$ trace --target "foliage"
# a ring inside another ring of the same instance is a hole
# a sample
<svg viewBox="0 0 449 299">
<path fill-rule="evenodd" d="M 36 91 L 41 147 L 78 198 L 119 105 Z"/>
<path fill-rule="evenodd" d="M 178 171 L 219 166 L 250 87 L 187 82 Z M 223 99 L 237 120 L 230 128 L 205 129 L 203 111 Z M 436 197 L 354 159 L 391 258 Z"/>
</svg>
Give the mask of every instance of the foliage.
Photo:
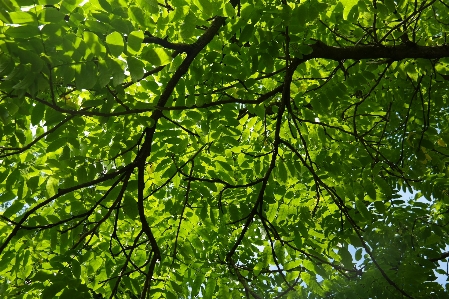
<svg viewBox="0 0 449 299">
<path fill-rule="evenodd" d="M 0 199 L 1 207 L 0 238 L 0 297 L 5 298 L 302 298 L 447 298 L 446 288 L 434 281 L 439 260 L 445 260 L 449 217 L 449 113 L 448 108 L 449 48 L 446 44 L 449 20 L 449 6 L 443 0 L 310 0 L 306 1 L 252 0 L 90 0 L 0 0 Z M 404 202 L 400 191 L 416 192 L 416 197 Z"/>
</svg>

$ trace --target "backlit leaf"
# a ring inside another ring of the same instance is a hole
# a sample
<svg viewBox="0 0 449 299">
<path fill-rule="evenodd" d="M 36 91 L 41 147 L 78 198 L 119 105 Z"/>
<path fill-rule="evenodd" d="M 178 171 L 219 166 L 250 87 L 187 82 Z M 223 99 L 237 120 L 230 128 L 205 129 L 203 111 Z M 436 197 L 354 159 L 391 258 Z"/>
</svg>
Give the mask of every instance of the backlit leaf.
<svg viewBox="0 0 449 299">
<path fill-rule="evenodd" d="M 117 57 L 118 56 L 122 53 L 124 48 L 124 44 L 123 39 L 120 33 L 116 32 L 111 32 L 106 38 L 106 42 L 108 46 L 109 51 L 112 55 Z"/>
</svg>

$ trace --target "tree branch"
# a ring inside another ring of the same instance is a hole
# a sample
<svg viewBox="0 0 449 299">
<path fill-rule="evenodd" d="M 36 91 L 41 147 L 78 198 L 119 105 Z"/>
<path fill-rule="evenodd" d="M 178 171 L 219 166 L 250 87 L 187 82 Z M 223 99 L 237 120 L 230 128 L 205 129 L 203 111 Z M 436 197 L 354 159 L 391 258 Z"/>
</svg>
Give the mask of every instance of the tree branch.
<svg viewBox="0 0 449 299">
<path fill-rule="evenodd" d="M 329 46 L 318 40 L 316 43 L 310 46 L 313 50 L 312 54 L 304 55 L 303 58 L 307 60 L 315 58 L 321 58 L 339 61 L 346 59 L 360 60 L 363 59 L 379 59 L 381 58 L 390 59 L 394 61 L 410 58 L 417 59 L 417 58 L 436 59 L 449 56 L 449 45 L 437 46 L 400 45 L 396 46 L 376 46 L 372 45 L 366 46 L 365 45 L 345 47 L 339 47 Z"/>
</svg>

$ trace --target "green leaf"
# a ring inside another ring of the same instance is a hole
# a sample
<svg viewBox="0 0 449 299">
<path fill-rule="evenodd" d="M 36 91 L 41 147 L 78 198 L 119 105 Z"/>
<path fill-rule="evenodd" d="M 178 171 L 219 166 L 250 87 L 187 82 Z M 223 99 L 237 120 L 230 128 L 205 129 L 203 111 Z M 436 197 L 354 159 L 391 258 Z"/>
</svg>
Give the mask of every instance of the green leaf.
<svg viewBox="0 0 449 299">
<path fill-rule="evenodd" d="M 153 26 L 153 21 L 147 11 L 142 10 L 140 7 L 134 6 L 130 6 L 128 9 L 128 14 L 131 19 L 132 20 L 140 26 L 144 28 L 151 27 Z M 150 1 L 154 4 L 153 0 L 147 0 Z"/>
<path fill-rule="evenodd" d="M 342 5 L 343 3 L 344 9 L 343 15 L 344 19 L 347 19 L 348 15 L 350 11 L 358 2 L 357 0 L 341 0 Z"/>
<path fill-rule="evenodd" d="M 55 140 L 48 145 L 47 149 L 46 149 L 48 153 L 53 152 L 57 150 L 62 148 L 63 146 L 67 144 L 67 139 L 66 137 L 62 137 Z"/>
<path fill-rule="evenodd" d="M 191 12 L 185 17 L 184 22 L 181 26 L 181 33 L 180 31 L 181 36 L 185 41 L 194 35 L 196 19 L 195 15 Z"/>
<path fill-rule="evenodd" d="M 231 3 L 227 2 L 227 4 L 226 2 L 223 9 L 224 11 L 224 13 L 223 13 L 225 17 L 229 17 L 231 18 L 235 17 L 236 14 L 234 9 Z"/>
<path fill-rule="evenodd" d="M 253 269 L 253 272 L 255 276 L 258 276 L 263 268 L 263 265 L 260 263 L 259 263 L 255 265 Z"/>
<path fill-rule="evenodd" d="M 127 195 L 124 196 L 123 204 L 123 208 L 125 213 L 132 219 L 136 219 L 138 216 L 139 211 L 138 213 L 137 203 L 135 199 L 131 196 Z"/>
<path fill-rule="evenodd" d="M 104 104 L 104 100 L 85 100 L 87 101 L 83 101 L 82 106 L 83 107 L 94 107 L 99 106 L 103 104 Z"/>
<path fill-rule="evenodd" d="M 241 42 L 245 42 L 249 40 L 252 36 L 254 31 L 254 25 L 250 24 L 249 24 L 245 26 L 240 35 L 239 41 Z"/>
<path fill-rule="evenodd" d="M 15 199 L 11 205 L 3 212 L 3 216 L 8 218 L 18 213 L 23 209 L 25 204 L 23 201 L 16 199 Z"/>
<path fill-rule="evenodd" d="M 128 69 L 131 75 L 132 80 L 135 82 L 142 78 L 144 74 L 144 63 L 141 61 L 132 57 L 128 57 L 127 60 L 128 65 Z"/>
<path fill-rule="evenodd" d="M 8 176 L 10 170 L 7 167 L 6 169 L 2 169 L 0 172 L 0 183 L 2 183 Z"/>
<path fill-rule="evenodd" d="M 74 278 L 79 279 L 81 278 L 81 268 L 80 264 L 76 259 L 72 259 L 71 263 L 71 267 L 72 273 Z"/>
<path fill-rule="evenodd" d="M 142 45 L 143 38 L 144 40 L 144 35 L 143 31 L 139 30 L 137 31 L 133 31 L 128 35 L 127 40 L 127 49 L 128 53 L 132 55 L 136 54 L 141 51 L 140 50 Z"/>
<path fill-rule="evenodd" d="M 115 32 L 110 33 L 106 38 L 106 43 L 108 46 L 109 51 L 111 55 L 117 57 L 121 55 L 124 49 L 124 43 L 123 38 L 120 33 L 119 33 L 115 31 Z"/>
<path fill-rule="evenodd" d="M 317 282 L 315 277 L 306 272 L 302 272 L 300 275 L 300 276 L 310 289 L 319 294 L 323 294 L 323 292 L 320 285 Z"/>
<path fill-rule="evenodd" d="M 29 12 L 22 11 L 16 12 L 15 13 L 14 11 L 9 13 L 9 16 L 13 24 L 17 24 L 34 23 L 36 20 L 35 16 Z"/>
<path fill-rule="evenodd" d="M 375 203 L 374 201 L 374 205 L 379 214 L 385 214 L 386 210 L 384 203 L 380 201 L 376 201 Z"/>
<path fill-rule="evenodd" d="M 34 125 L 38 125 L 41 120 L 43 120 L 45 112 L 45 106 L 43 105 L 37 104 L 33 107 L 31 117 L 31 124 Z"/>
<path fill-rule="evenodd" d="M 50 197 L 54 196 L 58 191 L 59 180 L 53 177 L 51 177 L 47 180 L 46 185 L 47 196 Z"/>
<path fill-rule="evenodd" d="M 211 15 L 214 10 L 214 8 L 210 0 L 193 0 L 193 2 L 202 12 L 205 16 L 207 16 Z M 217 2 L 219 2 L 218 0 Z"/>
<path fill-rule="evenodd" d="M 288 176 L 287 170 L 284 163 L 283 162 L 279 162 L 277 165 L 277 172 L 280 182 L 285 183 L 287 182 Z"/>
<path fill-rule="evenodd" d="M 56 8 L 46 7 L 39 16 L 39 19 L 44 22 L 49 23 L 55 23 L 62 22 L 64 19 L 65 15 L 57 9 Z"/>
<path fill-rule="evenodd" d="M 4 33 L 7 37 L 8 36 L 12 38 L 29 38 L 34 37 L 39 35 L 39 31 L 37 27 L 33 25 L 21 25 L 23 26 L 15 27 L 8 27 Z"/>
<path fill-rule="evenodd" d="M 142 56 L 146 59 L 144 60 L 146 60 L 154 66 L 159 66 L 167 64 L 170 62 L 171 58 L 167 50 L 166 50 L 162 48 L 152 48 L 148 47 L 143 50 Z"/>
<path fill-rule="evenodd" d="M 369 221 L 372 217 L 370 212 L 368 210 L 365 204 L 362 200 L 356 199 L 356 205 L 357 209 L 364 218 Z"/>
<path fill-rule="evenodd" d="M 36 76 L 34 73 L 30 72 L 25 76 L 25 78 L 12 87 L 14 88 L 13 89 L 19 90 L 23 90 L 28 88 L 35 82 Z M 15 105 L 10 105 L 9 108 L 9 113 L 10 111 L 11 115 L 14 115 L 17 110 L 11 110 L 11 108 L 15 109 Z"/>
<path fill-rule="evenodd" d="M 390 13 L 394 13 L 396 10 L 396 6 L 394 0 L 385 0 L 384 3 L 387 7 L 390 12 Z"/>
<path fill-rule="evenodd" d="M 339 254 L 340 254 L 342 258 L 342 262 L 345 267 L 351 269 L 353 266 L 352 260 L 352 256 L 350 252 L 349 252 L 347 248 L 343 247 L 339 249 Z"/>
<path fill-rule="evenodd" d="M 205 288 L 205 292 L 204 296 L 207 297 L 212 297 L 213 294 L 215 294 L 216 283 L 216 279 L 212 278 L 214 277 L 209 277 L 209 280 L 208 278 L 207 283 Z"/>
<path fill-rule="evenodd" d="M 99 40 L 98 36 L 95 33 L 91 32 L 85 31 L 83 37 L 84 40 L 86 44 L 92 53 L 96 56 L 101 56 L 106 53 L 106 49 Z"/>
<path fill-rule="evenodd" d="M 62 290 L 67 284 L 67 282 L 63 281 L 59 281 L 48 286 L 43 290 L 42 295 L 43 298 L 55 298 L 53 297 Z"/>
<path fill-rule="evenodd" d="M 91 61 L 87 61 L 87 62 L 77 65 L 75 69 L 76 71 L 75 75 L 75 79 L 76 85 L 78 89 L 87 89 L 91 88 L 96 84 L 97 78 L 97 72 L 95 63 Z"/>
<path fill-rule="evenodd" d="M 355 257 L 356 261 L 360 261 L 362 257 L 362 253 L 363 249 L 362 248 L 358 248 L 360 249 L 357 249 L 355 253 Z"/>
<path fill-rule="evenodd" d="M 152 14 L 156 14 L 159 13 L 159 8 L 157 0 L 139 0 L 137 1 L 138 7 L 139 7 L 148 12 Z"/>
<path fill-rule="evenodd" d="M 196 296 L 199 292 L 200 291 L 200 287 L 204 280 L 204 274 L 200 273 L 195 276 L 195 279 L 192 285 L 192 290 L 191 292 L 192 296 Z"/>
<path fill-rule="evenodd" d="M 307 45 L 298 45 L 297 48 L 300 53 L 306 55 L 311 54 L 313 51 L 312 47 L 311 47 Z"/>
</svg>

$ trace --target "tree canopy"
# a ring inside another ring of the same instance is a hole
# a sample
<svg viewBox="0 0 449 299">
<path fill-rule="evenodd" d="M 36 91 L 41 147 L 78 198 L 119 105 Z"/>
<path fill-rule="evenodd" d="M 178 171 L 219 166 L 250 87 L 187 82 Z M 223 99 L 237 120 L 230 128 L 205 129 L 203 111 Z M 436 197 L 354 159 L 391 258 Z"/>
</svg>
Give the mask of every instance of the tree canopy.
<svg viewBox="0 0 449 299">
<path fill-rule="evenodd" d="M 437 264 L 448 257 L 449 189 L 449 46 L 445 43 L 449 26 L 449 4 L 443 0 L 311 0 L 303 1 L 269 0 L 0 0 L 0 298 L 11 298 L 448 298 L 446 288 L 436 281 L 435 273 L 447 275 Z M 407 191 L 415 195 L 409 199 L 403 196 Z"/>
</svg>

